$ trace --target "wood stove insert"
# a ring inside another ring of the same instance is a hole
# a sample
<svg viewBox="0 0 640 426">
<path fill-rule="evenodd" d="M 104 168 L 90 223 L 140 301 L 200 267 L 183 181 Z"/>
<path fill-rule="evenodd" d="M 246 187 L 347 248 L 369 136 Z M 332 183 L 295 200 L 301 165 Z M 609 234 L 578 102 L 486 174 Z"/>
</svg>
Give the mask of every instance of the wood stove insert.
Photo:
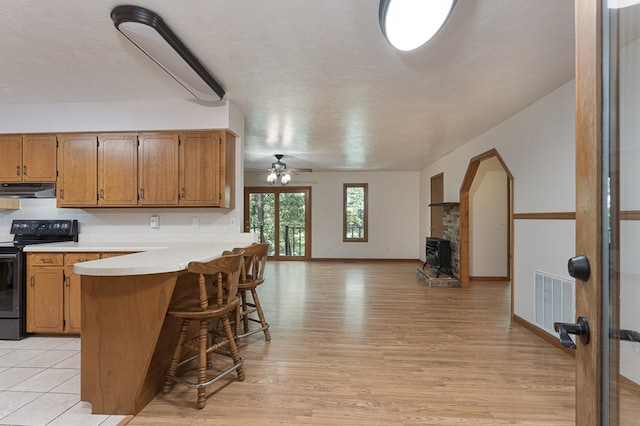
<svg viewBox="0 0 640 426">
<path fill-rule="evenodd" d="M 443 269 L 446 271 L 451 271 L 451 254 L 450 241 L 445 239 L 434 237 L 426 237 L 426 259 L 422 267 L 424 269 L 427 264 L 435 269 L 436 277 L 439 277 L 440 273 Z"/>
</svg>

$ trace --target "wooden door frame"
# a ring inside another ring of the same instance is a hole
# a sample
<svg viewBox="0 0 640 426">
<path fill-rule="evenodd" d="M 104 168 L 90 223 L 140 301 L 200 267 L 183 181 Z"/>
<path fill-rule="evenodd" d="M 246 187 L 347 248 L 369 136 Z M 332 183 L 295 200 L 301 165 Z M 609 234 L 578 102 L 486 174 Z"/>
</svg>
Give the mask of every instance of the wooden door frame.
<svg viewBox="0 0 640 426">
<path fill-rule="evenodd" d="M 603 240 L 602 236 L 603 214 L 601 207 L 603 198 L 602 184 L 603 180 L 602 163 L 603 146 L 602 131 L 603 108 L 602 63 L 602 24 L 603 5 L 601 0 L 581 0 L 575 2 L 576 80 L 576 133 L 575 138 L 576 160 L 576 254 L 587 255 L 591 271 L 588 281 L 576 280 L 576 317 L 583 316 L 588 320 L 590 328 L 590 341 L 586 345 L 576 338 L 576 425 L 600 425 L 603 419 L 602 404 L 602 308 L 602 274 L 608 271 L 602 271 Z"/>
<path fill-rule="evenodd" d="M 496 149 L 491 149 L 471 159 L 467 168 L 460 191 L 460 273 L 461 287 L 468 288 L 470 284 L 470 219 L 469 215 L 470 207 L 470 190 L 480 164 L 483 161 L 494 157 L 498 160 L 506 174 L 508 179 L 507 201 L 508 209 L 508 255 L 508 278 L 511 283 L 511 316 L 512 318 L 514 309 L 513 304 L 513 249 L 514 245 L 513 236 L 513 182 L 514 178 L 506 164 L 501 157 Z"/>
<path fill-rule="evenodd" d="M 271 193 L 277 196 L 282 193 L 289 193 L 304 192 L 306 200 L 305 207 L 305 256 L 287 256 L 283 255 L 269 256 L 269 259 L 276 260 L 294 260 L 307 261 L 311 259 L 312 236 L 311 233 L 311 215 L 312 203 L 311 194 L 312 188 L 309 186 L 273 187 L 259 186 L 244 187 L 244 215 L 243 226 L 244 232 L 249 232 L 249 219 L 250 215 L 249 208 L 249 193 Z M 279 248 L 279 235 L 276 231 L 274 246 Z M 278 202 L 276 199 L 276 208 L 275 215 L 279 216 Z M 275 221 L 278 222 L 278 216 Z"/>
</svg>

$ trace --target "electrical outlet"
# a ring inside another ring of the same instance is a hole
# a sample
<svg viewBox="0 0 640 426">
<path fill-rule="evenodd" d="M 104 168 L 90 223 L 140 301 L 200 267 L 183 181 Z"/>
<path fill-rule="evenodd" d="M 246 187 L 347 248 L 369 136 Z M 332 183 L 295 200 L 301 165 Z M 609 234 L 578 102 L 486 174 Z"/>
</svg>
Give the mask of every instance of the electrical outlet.
<svg viewBox="0 0 640 426">
<path fill-rule="evenodd" d="M 192 217 L 192 228 L 199 228 L 200 222 L 199 217 Z"/>
<path fill-rule="evenodd" d="M 150 227 L 153 229 L 159 229 L 159 216 L 157 215 L 152 215 L 150 219 Z"/>
<path fill-rule="evenodd" d="M 236 217 L 234 216 L 230 216 L 229 221 L 229 226 L 235 226 L 236 224 Z"/>
</svg>

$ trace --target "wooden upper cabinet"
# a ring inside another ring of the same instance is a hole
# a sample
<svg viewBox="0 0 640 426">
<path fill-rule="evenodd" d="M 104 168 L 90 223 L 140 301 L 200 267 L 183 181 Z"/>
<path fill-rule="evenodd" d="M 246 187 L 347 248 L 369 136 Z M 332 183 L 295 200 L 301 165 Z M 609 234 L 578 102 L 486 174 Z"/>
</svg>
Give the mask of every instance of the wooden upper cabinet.
<svg viewBox="0 0 640 426">
<path fill-rule="evenodd" d="M 165 206 L 178 205 L 179 177 L 179 156 L 178 135 L 171 133 L 146 133 L 139 135 L 138 158 L 139 200 L 139 205 L 161 205 Z"/>
<path fill-rule="evenodd" d="M 234 208 L 235 170 L 235 136 L 225 131 L 211 131 L 209 132 L 188 132 L 180 134 L 180 199 L 179 204 L 183 206 L 205 206 Z"/>
<path fill-rule="evenodd" d="M 97 136 L 90 134 L 59 135 L 58 158 L 57 203 L 57 207 L 74 207 L 97 206 Z"/>
<path fill-rule="evenodd" d="M 137 134 L 107 134 L 98 136 L 98 206 L 134 206 L 138 204 L 137 156 L 138 152 L 137 143 Z"/>
<path fill-rule="evenodd" d="M 29 135 L 25 136 L 17 135 L 7 135 L 5 136 L 0 136 L 0 149 L 3 155 L 0 158 L 0 182 L 56 182 L 56 135 Z"/>
<path fill-rule="evenodd" d="M 219 184 L 220 140 L 218 132 L 209 132 L 207 133 L 188 133 L 180 134 L 180 183 L 179 204 L 193 206 L 217 206 L 221 197 Z"/>
<path fill-rule="evenodd" d="M 5 136 L 0 136 L 0 151 L 3 153 L 0 157 L 0 182 L 22 182 L 22 137 L 19 135 L 7 135 Z"/>
<path fill-rule="evenodd" d="M 233 208 L 235 187 L 235 136 L 225 130 L 206 131 L 85 134 L 57 134 L 57 206 L 61 207 L 198 206 Z M 0 136 L 0 147 L 5 155 L 0 158 L 0 182 L 16 182 L 23 178 L 23 168 L 18 159 L 23 158 L 30 181 L 48 182 L 47 176 L 56 176 L 56 154 L 45 154 L 51 150 L 56 153 L 56 135 L 51 135 L 19 136 Z M 36 153 L 43 153 L 42 158 L 37 158 Z M 53 167 L 53 171 L 47 171 L 46 166 Z"/>
<path fill-rule="evenodd" d="M 234 135 L 226 131 L 219 131 L 220 143 L 219 157 L 220 156 L 218 175 L 221 197 L 217 206 L 224 208 L 235 208 L 235 188 L 236 184 L 235 177 L 235 163 L 236 141 Z"/>
<path fill-rule="evenodd" d="M 56 148 L 57 140 L 55 135 L 27 135 L 23 137 L 23 182 L 56 182 Z"/>
</svg>

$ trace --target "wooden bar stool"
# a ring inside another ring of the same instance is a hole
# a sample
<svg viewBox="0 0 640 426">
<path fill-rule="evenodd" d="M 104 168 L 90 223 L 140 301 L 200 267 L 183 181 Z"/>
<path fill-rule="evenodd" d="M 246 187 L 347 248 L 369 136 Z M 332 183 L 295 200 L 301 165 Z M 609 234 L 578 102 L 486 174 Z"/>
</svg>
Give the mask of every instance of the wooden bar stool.
<svg viewBox="0 0 640 426">
<path fill-rule="evenodd" d="M 261 306 L 256 288 L 264 282 L 264 272 L 268 251 L 269 243 L 255 243 L 249 246 L 233 250 L 244 250 L 244 258 L 238 286 L 238 291 L 240 298 L 240 304 L 236 318 L 236 337 L 241 338 L 258 332 L 263 331 L 266 341 L 270 341 L 271 337 L 268 330 L 269 326 L 265 319 L 264 313 Z M 260 328 L 250 330 L 249 323 L 251 322 L 260 323 Z M 252 313 L 257 313 L 258 318 L 249 317 Z M 250 292 L 252 301 L 247 300 Z M 241 334 L 241 324 L 243 332 Z"/>
<path fill-rule="evenodd" d="M 167 315 L 181 319 L 182 321 L 177 344 L 169 367 L 165 374 L 164 393 L 168 393 L 175 382 L 197 389 L 197 408 L 204 408 L 206 404 L 206 387 L 235 370 L 241 382 L 246 378 L 242 365 L 243 360 L 239 353 L 230 325 L 229 316 L 234 314 L 238 305 L 237 288 L 244 257 L 241 250 L 233 253 L 226 252 L 221 256 L 208 262 L 190 262 L 186 270 L 197 276 L 197 283 L 194 279 L 193 290 L 179 299 L 171 303 Z M 207 369 L 212 367 L 212 353 L 230 356 L 234 364 L 214 377 L 207 378 Z M 176 375 L 176 370 L 181 366 L 197 358 L 198 382 L 192 382 Z M 199 321 L 198 335 L 190 339 L 186 337 L 191 321 Z M 221 333 L 212 332 L 218 325 L 222 326 Z M 225 347 L 229 349 L 228 353 L 220 351 Z M 183 348 L 188 355 L 183 358 Z"/>
</svg>

